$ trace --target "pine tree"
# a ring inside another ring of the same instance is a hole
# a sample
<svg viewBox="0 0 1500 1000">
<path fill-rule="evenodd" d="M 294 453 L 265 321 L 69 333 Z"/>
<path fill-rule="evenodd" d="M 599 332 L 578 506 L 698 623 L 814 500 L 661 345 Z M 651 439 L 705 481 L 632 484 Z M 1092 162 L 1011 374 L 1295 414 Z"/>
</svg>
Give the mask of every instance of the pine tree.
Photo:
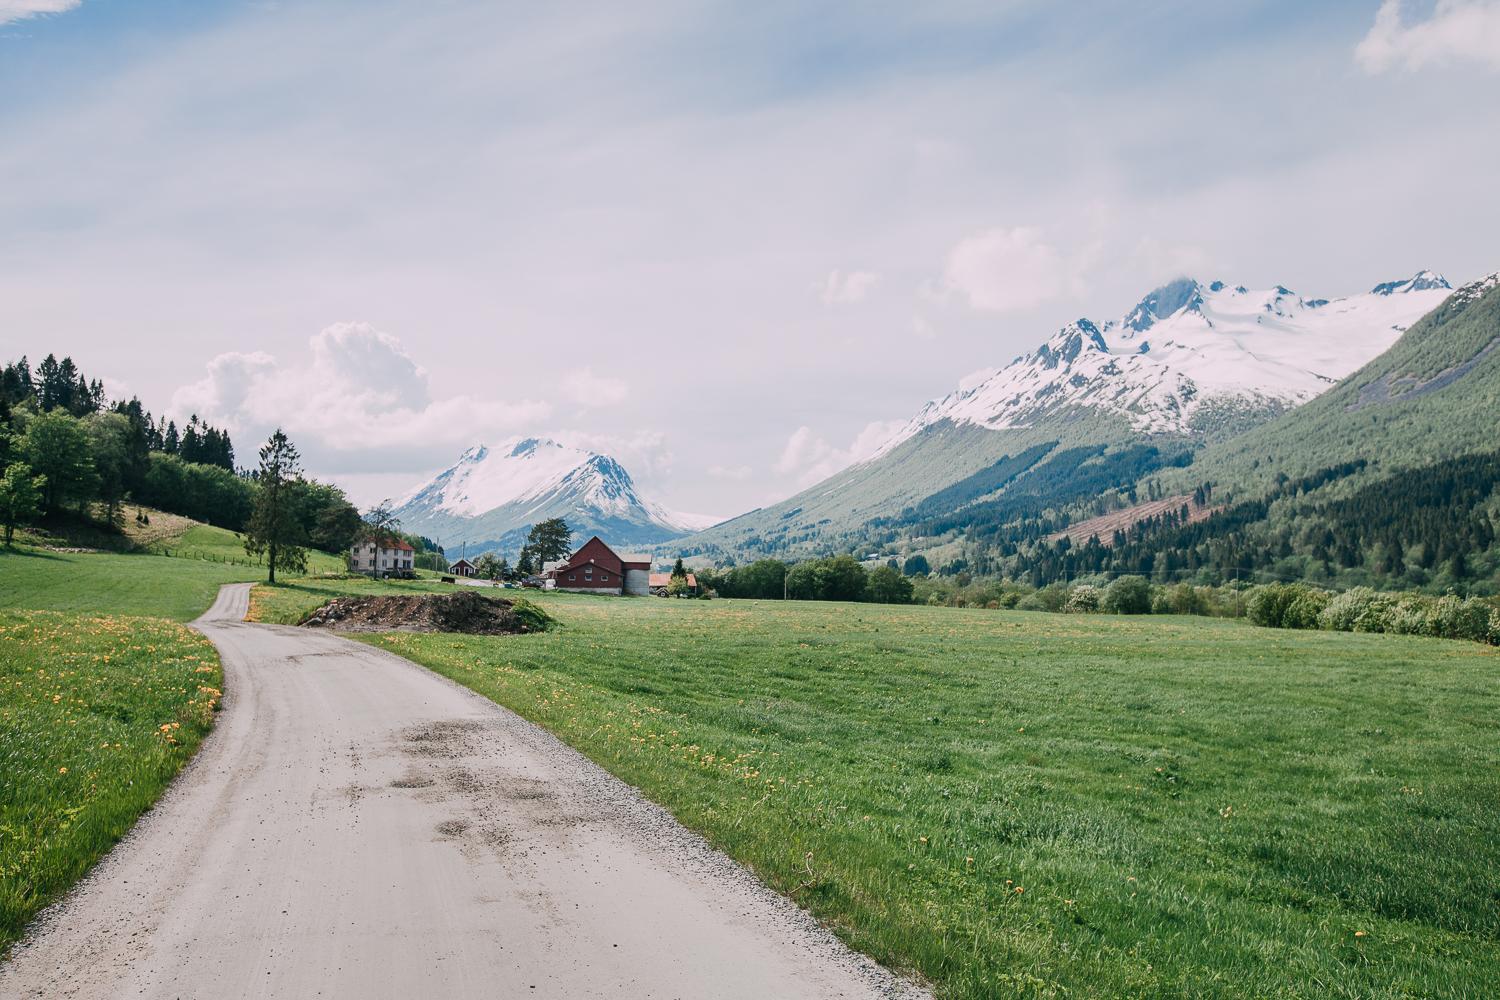
<svg viewBox="0 0 1500 1000">
<path fill-rule="evenodd" d="M 277 565 L 294 572 L 303 572 L 306 566 L 306 551 L 303 547 L 304 535 L 296 507 L 292 486 L 300 480 L 299 454 L 279 427 L 259 452 L 259 467 L 255 475 L 258 486 L 251 515 L 245 533 L 245 548 L 250 555 L 267 557 L 268 582 L 274 584 Z"/>
</svg>

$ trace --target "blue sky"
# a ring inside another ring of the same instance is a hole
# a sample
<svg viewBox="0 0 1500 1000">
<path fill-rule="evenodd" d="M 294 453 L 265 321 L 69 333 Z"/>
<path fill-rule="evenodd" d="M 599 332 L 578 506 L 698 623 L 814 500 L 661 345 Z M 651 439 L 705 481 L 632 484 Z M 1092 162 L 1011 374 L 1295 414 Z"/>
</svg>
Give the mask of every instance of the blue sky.
<svg viewBox="0 0 1500 1000">
<path fill-rule="evenodd" d="M 0 0 L 0 343 L 6 356 L 62 351 L 159 407 L 200 408 L 233 425 L 244 452 L 270 422 L 286 422 L 316 471 L 344 480 L 361 500 L 396 492 L 476 441 L 545 433 L 614 452 L 654 496 L 677 508 L 728 514 L 781 497 L 838 466 L 969 371 L 1005 362 L 1077 315 L 1118 316 L 1151 287 L 1182 273 L 1336 297 L 1430 266 L 1459 281 L 1495 270 L 1500 207 L 1492 186 L 1500 151 L 1500 10 L 1495 2 L 1264 4 L 746 4 L 244 3 Z"/>
</svg>

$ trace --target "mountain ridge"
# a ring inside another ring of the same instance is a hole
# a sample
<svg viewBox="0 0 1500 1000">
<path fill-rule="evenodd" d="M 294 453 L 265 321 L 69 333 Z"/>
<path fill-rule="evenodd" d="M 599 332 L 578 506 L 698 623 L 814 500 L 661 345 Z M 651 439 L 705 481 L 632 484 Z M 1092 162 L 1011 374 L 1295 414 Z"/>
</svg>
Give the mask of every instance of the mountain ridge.
<svg viewBox="0 0 1500 1000">
<path fill-rule="evenodd" d="M 1159 441 L 1201 444 L 1228 439 L 1309 402 L 1391 346 L 1415 322 L 1453 293 L 1443 276 L 1426 270 L 1340 299 L 1306 298 L 1281 285 L 1255 292 L 1246 286 L 1184 278 L 1150 291 L 1120 317 L 1100 324 L 1084 317 L 1066 324 L 1035 349 L 1002 366 L 967 377 L 956 391 L 928 403 L 870 457 L 777 504 L 740 516 L 690 538 L 695 551 L 718 556 L 827 548 L 824 539 L 844 535 L 875 518 L 887 517 L 997 462 L 1050 440 L 1063 448 Z"/>
</svg>

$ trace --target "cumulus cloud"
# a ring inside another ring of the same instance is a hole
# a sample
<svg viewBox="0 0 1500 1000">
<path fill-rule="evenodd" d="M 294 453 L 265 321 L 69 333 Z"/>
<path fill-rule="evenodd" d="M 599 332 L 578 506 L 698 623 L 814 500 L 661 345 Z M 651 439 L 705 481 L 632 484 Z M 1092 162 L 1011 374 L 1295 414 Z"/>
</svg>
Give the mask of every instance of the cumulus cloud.
<svg viewBox="0 0 1500 1000">
<path fill-rule="evenodd" d="M 0 0 L 0 25 L 40 15 L 63 13 L 80 6 L 82 0 Z"/>
<path fill-rule="evenodd" d="M 1040 230 L 1032 227 L 1000 228 L 989 230 L 959 241 L 948 254 L 942 281 L 943 292 L 960 296 L 975 310 L 1003 312 L 1029 309 L 1057 298 L 1077 285 L 1073 267 L 1059 250 L 1044 240 Z"/>
<path fill-rule="evenodd" d="M 793 476 L 799 488 L 812 485 L 852 465 L 874 456 L 885 443 L 904 426 L 904 420 L 873 421 L 865 426 L 846 448 L 835 448 L 806 425 L 799 427 L 790 435 L 774 468 L 775 473 L 784 476 Z"/>
<path fill-rule="evenodd" d="M 628 398 L 628 385 L 619 378 L 596 375 L 589 367 L 573 371 L 562 379 L 563 390 L 571 401 L 585 408 L 596 408 L 617 404 Z"/>
<path fill-rule="evenodd" d="M 550 415 L 550 405 L 535 401 L 507 402 L 461 394 L 432 398 L 427 375 L 396 338 L 364 323 L 340 323 L 327 327 L 309 340 L 306 356 L 283 360 L 264 352 L 220 354 L 211 361 L 203 378 L 179 389 L 173 396 L 170 411 L 180 419 L 193 412 L 227 428 L 240 438 L 248 456 L 246 435 L 255 441 L 279 425 L 303 448 L 310 465 L 338 456 L 340 466 L 396 469 L 411 461 L 432 460 L 434 450 L 466 446 L 479 439 L 514 429 Z"/>
<path fill-rule="evenodd" d="M 868 271 L 853 271 L 846 273 L 836 269 L 829 273 L 821 287 L 820 296 L 823 303 L 829 305 L 853 304 L 863 300 L 878 284 L 880 279 L 878 274 Z"/>
<path fill-rule="evenodd" d="M 1379 73 L 1398 67 L 1413 71 L 1429 65 L 1462 62 L 1478 63 L 1493 70 L 1500 70 L 1500 3 L 1495 0 L 1438 0 L 1429 17 L 1408 22 L 1404 19 L 1401 0 L 1384 0 L 1377 12 L 1374 23 L 1355 51 L 1355 58 L 1368 73 Z"/>
</svg>

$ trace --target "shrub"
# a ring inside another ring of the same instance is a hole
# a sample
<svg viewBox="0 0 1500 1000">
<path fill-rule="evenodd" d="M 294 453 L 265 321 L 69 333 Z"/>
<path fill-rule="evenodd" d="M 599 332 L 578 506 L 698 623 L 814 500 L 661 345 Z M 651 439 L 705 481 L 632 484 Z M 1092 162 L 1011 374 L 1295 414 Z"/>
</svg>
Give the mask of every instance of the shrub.
<svg viewBox="0 0 1500 1000">
<path fill-rule="evenodd" d="M 1104 592 L 1101 607 L 1108 612 L 1118 614 L 1147 614 L 1151 612 L 1152 596 L 1150 583 L 1142 576 L 1123 576 L 1113 581 Z"/>
<path fill-rule="evenodd" d="M 1293 584 L 1272 583 L 1255 587 L 1250 593 L 1246 605 L 1246 615 L 1252 623 L 1267 627 L 1279 628 L 1294 627 L 1287 623 L 1288 610 L 1303 594 L 1308 588 Z"/>
<path fill-rule="evenodd" d="M 1284 610 L 1282 627 L 1294 629 L 1315 629 L 1319 627 L 1319 619 L 1331 596 L 1327 591 L 1304 585 L 1297 585 L 1299 591 Z"/>
<path fill-rule="evenodd" d="M 1380 632 L 1389 631 L 1396 606 L 1396 600 L 1389 595 L 1377 592 L 1367 587 L 1357 587 L 1331 598 L 1320 616 L 1319 623 L 1324 628 L 1341 631 Z"/>
<path fill-rule="evenodd" d="M 1201 589 L 1187 583 L 1179 583 L 1167 592 L 1167 603 L 1172 613 L 1185 615 L 1190 614 L 1206 614 L 1209 609 L 1209 604 Z"/>
<path fill-rule="evenodd" d="M 1065 609 L 1068 613 L 1091 613 L 1099 610 L 1101 600 L 1100 589 L 1092 585 L 1084 584 L 1072 589 L 1067 598 Z"/>
<path fill-rule="evenodd" d="M 1022 598 L 1015 607 L 1021 610 L 1056 612 L 1063 610 L 1068 600 L 1068 592 L 1065 586 L 1058 584 L 1051 584 L 1036 591 Z"/>
</svg>

